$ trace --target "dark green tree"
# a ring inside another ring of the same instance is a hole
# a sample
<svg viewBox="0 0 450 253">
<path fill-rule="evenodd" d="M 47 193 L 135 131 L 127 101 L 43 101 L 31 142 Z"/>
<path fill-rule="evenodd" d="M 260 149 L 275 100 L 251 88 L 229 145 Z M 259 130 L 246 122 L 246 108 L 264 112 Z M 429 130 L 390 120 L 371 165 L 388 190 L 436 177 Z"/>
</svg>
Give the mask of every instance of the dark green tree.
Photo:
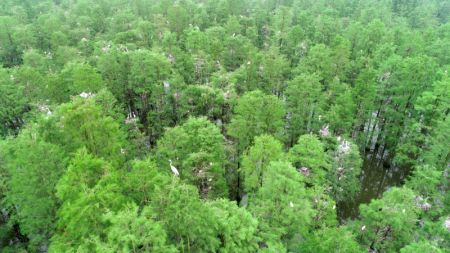
<svg viewBox="0 0 450 253">
<path fill-rule="evenodd" d="M 62 149 L 54 144 L 48 143 L 37 133 L 36 129 L 30 127 L 23 130 L 16 139 L 8 141 L 2 148 L 1 158 L 4 162 L 4 166 L 8 173 L 9 177 L 5 178 L 5 185 L 8 189 L 5 193 L 5 205 L 14 211 L 12 218 L 17 221 L 20 227 L 20 231 L 30 239 L 29 247 L 31 251 L 35 251 L 39 248 L 47 248 L 50 238 L 55 230 L 56 212 L 59 206 L 54 191 L 56 184 L 65 171 L 66 155 Z"/>
<path fill-rule="evenodd" d="M 272 95 L 266 95 L 260 91 L 256 90 L 246 94 L 240 98 L 234 110 L 234 114 L 228 127 L 228 134 L 234 138 L 237 142 L 237 149 L 240 154 L 253 143 L 254 137 L 263 134 L 270 134 L 280 139 L 283 132 L 283 119 L 285 111 L 283 104 L 278 98 Z"/>
<path fill-rule="evenodd" d="M 0 68 L 0 132 L 0 136 L 5 136 L 9 134 L 17 134 L 24 122 L 24 113 L 29 110 L 28 100 L 26 96 L 24 96 L 24 88 L 18 85 L 13 82 L 14 76 L 11 72 L 6 69 Z"/>
<path fill-rule="evenodd" d="M 325 122 L 321 123 L 321 119 L 323 118 L 324 103 L 325 99 L 322 93 L 322 85 L 320 82 L 320 77 L 316 74 L 307 74 L 303 73 L 290 81 L 286 90 L 286 106 L 288 115 L 287 118 L 289 138 L 289 144 L 294 145 L 300 135 L 317 131 Z"/>
</svg>

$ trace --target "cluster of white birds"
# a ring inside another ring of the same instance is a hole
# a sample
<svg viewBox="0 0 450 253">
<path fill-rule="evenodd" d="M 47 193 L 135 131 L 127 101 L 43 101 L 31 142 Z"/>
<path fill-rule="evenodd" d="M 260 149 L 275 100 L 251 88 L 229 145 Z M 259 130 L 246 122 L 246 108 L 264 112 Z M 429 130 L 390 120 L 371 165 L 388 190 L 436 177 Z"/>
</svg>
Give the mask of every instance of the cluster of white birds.
<svg viewBox="0 0 450 253">
<path fill-rule="evenodd" d="M 83 98 L 88 98 L 94 96 L 91 92 L 83 92 L 78 95 Z"/>
<path fill-rule="evenodd" d="M 44 113 L 48 116 L 52 115 L 52 111 L 50 109 L 48 105 L 44 104 L 39 104 L 38 106 L 38 110 L 43 113 Z"/>
<path fill-rule="evenodd" d="M 125 118 L 125 123 L 128 124 L 135 123 L 137 121 L 137 117 L 135 113 L 130 111 L 128 114 L 126 120 Z"/>
<path fill-rule="evenodd" d="M 329 134 L 329 125 L 326 125 L 322 127 L 319 131 L 319 132 L 322 137 L 326 137 L 329 136 L 330 132 Z"/>
<path fill-rule="evenodd" d="M 341 167 L 338 167 L 337 170 L 338 176 L 338 180 L 342 180 L 341 179 L 346 177 L 345 174 L 345 169 Z"/>
<path fill-rule="evenodd" d="M 432 206 L 431 204 L 427 202 L 427 199 L 422 198 L 424 197 L 419 196 L 417 198 L 416 196 L 415 203 L 416 201 L 416 206 L 424 211 L 425 211 L 425 212 L 430 210 Z"/>
<path fill-rule="evenodd" d="M 350 144 L 347 140 L 343 139 L 342 140 L 341 142 L 341 137 L 337 137 L 338 141 L 340 141 L 340 145 L 338 147 L 338 152 L 342 154 L 347 154 L 350 150 Z"/>
<path fill-rule="evenodd" d="M 297 171 L 301 173 L 305 176 L 307 177 L 310 176 L 311 171 L 310 170 L 309 168 L 305 167 L 301 167 L 301 168 L 297 170 Z"/>
</svg>

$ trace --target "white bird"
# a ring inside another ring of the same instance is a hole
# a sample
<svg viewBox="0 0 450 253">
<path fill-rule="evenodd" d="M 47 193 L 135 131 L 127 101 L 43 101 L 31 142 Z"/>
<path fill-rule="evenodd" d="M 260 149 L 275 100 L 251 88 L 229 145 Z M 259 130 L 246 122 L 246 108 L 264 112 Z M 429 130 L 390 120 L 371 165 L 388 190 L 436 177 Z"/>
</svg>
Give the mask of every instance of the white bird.
<svg viewBox="0 0 450 253">
<path fill-rule="evenodd" d="M 175 176 L 179 176 L 179 173 L 177 169 L 172 165 L 172 161 L 169 159 L 170 166 L 171 170 Z"/>
<path fill-rule="evenodd" d="M 290 201 L 289 205 L 292 209 L 294 206 L 294 205 L 292 201 Z"/>
<path fill-rule="evenodd" d="M 364 224 L 361 228 L 362 232 L 363 231 L 367 228 L 366 227 Z"/>
<path fill-rule="evenodd" d="M 83 92 L 78 95 L 83 98 L 88 98 L 92 96 L 92 93 L 88 92 Z"/>
</svg>

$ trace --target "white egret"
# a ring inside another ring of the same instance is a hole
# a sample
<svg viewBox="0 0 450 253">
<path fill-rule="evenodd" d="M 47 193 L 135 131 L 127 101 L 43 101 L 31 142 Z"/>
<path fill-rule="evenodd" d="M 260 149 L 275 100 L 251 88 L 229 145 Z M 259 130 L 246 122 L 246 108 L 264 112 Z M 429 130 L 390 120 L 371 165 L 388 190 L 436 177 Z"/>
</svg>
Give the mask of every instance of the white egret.
<svg viewBox="0 0 450 253">
<path fill-rule="evenodd" d="M 179 173 L 177 169 L 172 164 L 172 160 L 169 159 L 170 167 L 172 172 L 175 176 L 179 176 Z"/>
</svg>

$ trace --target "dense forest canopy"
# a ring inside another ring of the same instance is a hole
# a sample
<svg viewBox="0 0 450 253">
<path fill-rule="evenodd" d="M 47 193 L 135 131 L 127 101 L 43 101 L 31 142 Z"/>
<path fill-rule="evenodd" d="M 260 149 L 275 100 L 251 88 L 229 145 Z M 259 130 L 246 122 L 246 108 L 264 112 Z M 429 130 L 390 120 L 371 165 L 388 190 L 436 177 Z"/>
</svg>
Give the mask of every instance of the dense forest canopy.
<svg viewBox="0 0 450 253">
<path fill-rule="evenodd" d="M 429 253 L 450 252 L 450 75 L 450 2 L 445 0 L 48 0 L 0 0 L 0 252 L 6 252 L 291 252 L 373 252 Z M 382 183 L 396 173 L 401 175 L 395 184 Z M 374 196 L 362 197 L 368 188 L 377 188 Z M 383 175 L 380 183 L 370 177 L 373 173 Z"/>
</svg>

